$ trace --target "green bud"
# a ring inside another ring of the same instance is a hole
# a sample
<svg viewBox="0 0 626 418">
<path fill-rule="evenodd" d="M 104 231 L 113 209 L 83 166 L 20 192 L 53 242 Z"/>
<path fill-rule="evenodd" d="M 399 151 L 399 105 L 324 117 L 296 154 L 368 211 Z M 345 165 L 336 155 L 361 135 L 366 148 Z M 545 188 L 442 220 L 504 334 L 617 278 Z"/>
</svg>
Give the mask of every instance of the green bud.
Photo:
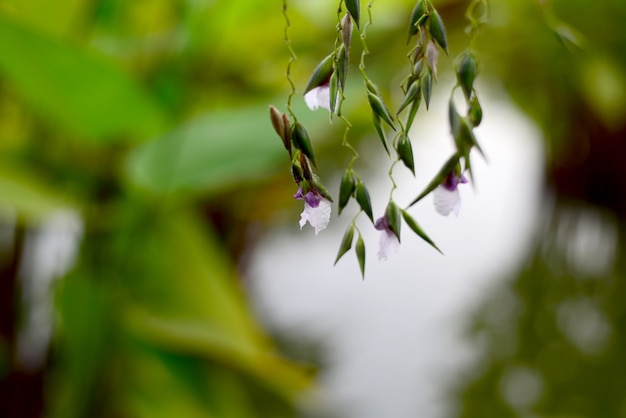
<svg viewBox="0 0 626 418">
<path fill-rule="evenodd" d="M 358 28 L 360 24 L 360 0 L 345 0 L 344 2 L 347 9 L 350 14 L 354 20 Z"/>
<path fill-rule="evenodd" d="M 345 89 L 348 71 L 348 57 L 347 50 L 343 45 L 339 48 L 339 52 L 337 60 L 337 72 L 339 79 L 339 87 L 343 92 Z"/>
<path fill-rule="evenodd" d="M 428 70 L 422 75 L 421 82 L 422 91 L 426 106 L 427 110 L 429 107 L 429 105 L 432 92 L 432 75 L 430 71 Z"/>
<path fill-rule="evenodd" d="M 359 234 L 356 245 L 355 250 L 359 264 L 360 269 L 362 274 L 363 279 L 364 278 L 365 268 L 366 252 L 364 240 L 363 240 L 361 235 Z"/>
<path fill-rule="evenodd" d="M 368 79 L 366 79 L 366 87 L 369 93 L 376 95 L 379 95 L 379 92 L 377 86 L 374 84 Z"/>
<path fill-rule="evenodd" d="M 319 193 L 321 196 L 327 199 L 331 202 L 333 202 L 333 200 L 330 194 L 327 189 L 316 174 L 313 174 L 312 182 L 315 188 Z"/>
<path fill-rule="evenodd" d="M 393 123 L 393 119 L 387 107 L 384 103 L 382 99 L 378 96 L 368 92 L 368 99 L 371 107 L 374 113 L 378 116 L 384 121 L 395 131 L 396 129 Z"/>
<path fill-rule="evenodd" d="M 321 85 L 325 83 L 330 77 L 333 71 L 333 58 L 332 54 L 323 59 L 318 65 L 315 69 L 304 91 L 304 94 Z"/>
<path fill-rule="evenodd" d="M 408 40 L 410 41 L 411 37 L 415 35 L 419 32 L 418 28 L 418 24 L 422 22 L 426 14 L 426 2 L 423 0 L 419 0 L 415 6 L 413 10 L 410 18 L 410 22 L 408 32 L 408 36 L 409 36 Z"/>
<path fill-rule="evenodd" d="M 363 183 L 359 181 L 356 187 L 356 199 L 358 203 L 361 208 L 366 214 L 371 221 L 374 222 L 370 196 L 369 193 Z"/>
<path fill-rule="evenodd" d="M 386 208 L 385 214 L 385 218 L 389 227 L 394 234 L 397 238 L 400 243 L 400 231 L 401 227 L 400 210 L 396 204 L 392 201 L 390 201 Z"/>
<path fill-rule="evenodd" d="M 402 210 L 402 216 L 405 222 L 413 232 L 429 244 L 435 249 L 442 254 L 443 254 L 437 246 L 430 238 L 422 229 L 416 221 L 412 218 L 408 212 Z"/>
<path fill-rule="evenodd" d="M 477 63 L 475 57 L 469 52 L 465 52 L 462 56 L 457 66 L 457 77 L 458 81 L 461 86 L 466 98 L 469 99 L 472 93 L 473 89 L 473 84 L 477 75 Z"/>
<path fill-rule="evenodd" d="M 437 11 L 433 7 L 430 19 L 430 32 L 432 37 L 447 55 L 448 53 L 448 49 L 446 31 L 442 20 L 440 16 Z"/>
<path fill-rule="evenodd" d="M 340 184 L 339 201 L 338 205 L 339 209 L 339 214 L 341 214 L 342 210 L 348 203 L 350 198 L 353 194 L 356 188 L 356 182 L 353 174 L 351 169 L 347 169 L 343 176 Z"/>
<path fill-rule="evenodd" d="M 334 263 L 336 265 L 343 255 L 351 249 L 354 236 L 354 226 L 352 223 L 348 228 L 344 234 L 336 259 Z"/>
<path fill-rule="evenodd" d="M 390 156 L 390 152 L 388 147 L 387 142 L 381 120 L 379 116 L 375 114 L 373 114 L 373 120 L 376 131 L 380 139 L 387 154 L 388 155 Z"/>
<path fill-rule="evenodd" d="M 468 114 L 470 121 L 474 127 L 479 126 L 482 120 L 482 115 L 483 115 L 481 106 L 477 98 L 474 95 L 470 101 Z"/>
<path fill-rule="evenodd" d="M 352 21 L 347 13 L 342 20 L 341 24 L 343 45 L 345 46 L 346 50 L 349 50 L 352 34 L 353 28 Z"/>
<path fill-rule="evenodd" d="M 412 173 L 415 177 L 414 160 L 412 146 L 410 141 L 408 137 L 403 133 L 397 144 L 396 149 L 398 155 L 404 164 Z"/>
<path fill-rule="evenodd" d="M 314 166 L 316 166 L 316 163 L 311 143 L 307 132 L 303 126 L 298 122 L 296 122 L 292 130 L 292 135 L 293 145 L 298 149 L 305 155 L 310 159 Z"/>
<path fill-rule="evenodd" d="M 414 80 L 411 84 L 408 89 L 402 102 L 396 114 L 397 115 L 403 110 L 410 104 L 420 97 L 421 91 L 421 86 L 419 80 Z"/>
</svg>

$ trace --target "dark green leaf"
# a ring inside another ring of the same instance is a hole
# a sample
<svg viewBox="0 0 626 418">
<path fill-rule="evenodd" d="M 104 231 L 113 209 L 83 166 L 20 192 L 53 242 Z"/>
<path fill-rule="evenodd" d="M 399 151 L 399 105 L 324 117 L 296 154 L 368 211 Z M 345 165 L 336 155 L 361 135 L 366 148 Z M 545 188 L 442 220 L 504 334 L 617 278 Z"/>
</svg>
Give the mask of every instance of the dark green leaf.
<svg viewBox="0 0 626 418">
<path fill-rule="evenodd" d="M 365 270 L 366 252 L 365 245 L 364 240 L 363 240 L 361 235 L 360 234 L 357 240 L 357 241 L 355 250 L 359 264 L 360 269 L 362 274 L 363 279 L 364 277 Z"/>
<path fill-rule="evenodd" d="M 374 223 L 370 196 L 368 191 L 362 182 L 358 181 L 356 188 L 356 199 L 362 209 L 370 219 Z"/>
<path fill-rule="evenodd" d="M 460 156 L 458 152 L 450 157 L 436 175 L 421 193 L 408 205 L 409 207 L 414 205 L 431 192 L 442 183 L 450 172 L 455 169 L 455 168 L 459 162 Z"/>
<path fill-rule="evenodd" d="M 461 86 L 466 98 L 469 99 L 471 96 L 473 89 L 473 84 L 477 75 L 477 65 L 475 57 L 469 52 L 465 52 L 462 57 L 458 65 L 457 70 L 457 77 L 458 81 Z"/>
<path fill-rule="evenodd" d="M 316 166 L 316 161 L 314 155 L 312 146 L 307 132 L 303 126 L 298 122 L 293 125 L 292 134 L 293 145 L 298 149 L 305 155 L 310 159 L 314 166 Z"/>
<path fill-rule="evenodd" d="M 396 204 L 392 201 L 390 201 L 386 208 L 385 214 L 385 218 L 389 227 L 394 234 L 397 238 L 400 243 L 401 218 L 400 210 Z"/>
<path fill-rule="evenodd" d="M 388 155 L 390 156 L 390 152 L 388 147 L 387 142 L 381 120 L 379 116 L 374 113 L 373 116 L 373 120 L 376 131 L 378 135 L 387 154 Z"/>
<path fill-rule="evenodd" d="M 343 92 L 345 89 L 348 71 L 348 56 L 347 49 L 342 45 L 340 48 L 337 60 L 337 71 L 339 79 L 339 87 Z"/>
<path fill-rule="evenodd" d="M 448 47 L 445 27 L 441 18 L 437 11 L 433 7 L 429 22 L 430 20 L 430 33 L 433 38 L 439 45 L 443 49 L 446 54 L 448 54 Z"/>
<path fill-rule="evenodd" d="M 419 80 L 414 80 L 409 87 L 401 104 L 398 109 L 396 116 L 410 104 L 421 97 L 421 86 Z"/>
<path fill-rule="evenodd" d="M 315 69 L 304 91 L 304 95 L 305 94 L 328 81 L 333 71 L 333 58 L 332 54 L 323 59 L 318 65 Z"/>
<path fill-rule="evenodd" d="M 351 249 L 354 235 L 354 226 L 352 223 L 348 228 L 344 234 L 336 259 L 334 263 L 336 265 L 343 255 Z"/>
<path fill-rule="evenodd" d="M 410 129 L 414 121 L 417 112 L 421 103 L 421 96 L 418 96 L 413 102 L 409 111 L 409 113 L 407 117 L 406 128 L 407 132 Z"/>
<path fill-rule="evenodd" d="M 421 84 L 423 96 L 425 101 L 426 107 L 428 110 L 432 92 L 432 75 L 430 70 L 426 70 L 422 76 L 421 80 Z"/>
<path fill-rule="evenodd" d="M 411 37 L 415 35 L 419 32 L 418 28 L 418 24 L 424 17 L 426 13 L 426 4 L 425 0 L 419 0 L 415 6 L 413 10 L 410 18 L 410 22 L 408 32 L 409 40 L 410 42 Z"/>
<path fill-rule="evenodd" d="M 354 20 L 357 27 L 360 27 L 360 0 L 345 0 L 345 4 L 348 11 Z"/>
<path fill-rule="evenodd" d="M 435 249 L 442 254 L 443 254 L 434 242 L 428 236 L 422 229 L 416 221 L 412 218 L 408 212 L 402 210 L 402 216 L 404 220 L 411 230 L 417 235 L 429 244 Z"/>
<path fill-rule="evenodd" d="M 379 96 L 368 92 L 368 99 L 371 107 L 374 113 L 378 116 L 384 121 L 395 131 L 396 129 L 393 122 L 393 119 L 387 107 Z"/>
<path fill-rule="evenodd" d="M 344 174 L 341 181 L 340 185 L 339 200 L 339 214 L 341 214 L 342 210 L 348 203 L 350 198 L 353 194 L 356 188 L 356 182 L 354 176 L 351 169 L 348 169 Z"/>
<path fill-rule="evenodd" d="M 411 143 L 408 137 L 403 133 L 397 144 L 396 150 L 400 158 L 406 167 L 415 175 L 414 162 L 412 147 Z"/>
</svg>

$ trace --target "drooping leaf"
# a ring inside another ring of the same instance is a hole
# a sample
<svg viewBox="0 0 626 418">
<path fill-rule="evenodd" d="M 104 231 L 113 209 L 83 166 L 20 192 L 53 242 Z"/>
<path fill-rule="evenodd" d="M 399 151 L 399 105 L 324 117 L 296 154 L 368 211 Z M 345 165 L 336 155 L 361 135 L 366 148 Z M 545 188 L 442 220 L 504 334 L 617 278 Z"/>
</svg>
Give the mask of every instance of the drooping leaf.
<svg viewBox="0 0 626 418">
<path fill-rule="evenodd" d="M 387 206 L 385 212 L 385 218 L 389 227 L 394 234 L 397 238 L 400 243 L 401 240 L 400 236 L 401 226 L 401 216 L 399 207 L 392 201 L 390 201 Z"/>
<path fill-rule="evenodd" d="M 318 65 L 315 69 L 305 89 L 303 94 L 305 94 L 328 81 L 333 71 L 333 58 L 332 54 L 324 58 Z"/>
<path fill-rule="evenodd" d="M 390 113 L 387 107 L 380 96 L 368 92 L 368 99 L 371 107 L 374 113 L 384 121 L 395 131 L 396 129 L 393 122 L 393 118 Z"/>
<path fill-rule="evenodd" d="M 407 106 L 415 101 L 420 99 L 421 91 L 421 86 L 419 80 L 414 80 L 409 87 L 402 102 L 397 110 L 396 115 L 403 111 Z"/>
<path fill-rule="evenodd" d="M 432 8 L 431 15 L 429 20 L 430 24 L 430 33 L 433 38 L 444 51 L 448 55 L 448 48 L 446 32 L 444 24 L 441 18 L 436 9 Z"/>
<path fill-rule="evenodd" d="M 412 206 L 418 202 L 431 192 L 437 187 L 443 183 L 448 174 L 454 170 L 458 163 L 461 155 L 457 152 L 449 158 L 439 171 L 431 181 L 425 188 L 408 206 Z"/>
<path fill-rule="evenodd" d="M 423 230 L 410 214 L 406 211 L 402 210 L 402 216 L 404 220 L 411 230 L 430 245 L 436 250 L 442 254 L 443 254 L 437 246 Z"/>
<path fill-rule="evenodd" d="M 365 244 L 363 239 L 361 235 L 359 234 L 356 245 L 355 250 L 359 264 L 360 269 L 362 274 L 363 279 L 364 277 L 365 269 L 366 253 Z"/>
<path fill-rule="evenodd" d="M 390 156 L 390 152 L 388 146 L 386 138 L 380 117 L 374 113 L 373 116 L 373 122 L 377 133 L 386 152 L 388 156 Z"/>
<path fill-rule="evenodd" d="M 336 259 L 334 263 L 336 265 L 338 261 L 342 258 L 343 255 L 351 249 L 354 236 L 354 226 L 352 223 L 348 228 L 344 234 Z"/>
<path fill-rule="evenodd" d="M 471 52 L 465 52 L 461 58 L 458 64 L 456 72 L 458 81 L 465 95 L 466 99 L 470 99 L 473 89 L 474 81 L 477 75 L 477 66 L 476 59 Z"/>
<path fill-rule="evenodd" d="M 340 183 L 339 202 L 338 201 L 339 215 L 348 203 L 350 198 L 353 194 L 356 188 L 356 182 L 352 170 L 348 169 L 344 174 Z"/>
<path fill-rule="evenodd" d="M 411 14 L 409 27 L 408 30 L 408 41 L 410 41 L 411 37 L 415 35 L 419 32 L 418 25 L 422 21 L 423 21 L 426 14 L 426 0 L 418 0 L 418 1 L 413 10 Z"/>
<path fill-rule="evenodd" d="M 403 163 L 411 172 L 415 177 L 415 172 L 413 152 L 411 143 L 407 135 L 402 134 L 397 144 L 396 150 L 399 156 Z"/>
<path fill-rule="evenodd" d="M 373 214 L 370 196 L 368 191 L 364 184 L 359 181 L 356 187 L 356 199 L 359 204 L 361 208 L 366 214 L 371 221 L 374 222 L 373 218 Z"/>
<path fill-rule="evenodd" d="M 357 27 L 360 27 L 360 0 L 345 0 L 345 4 L 348 11 L 354 20 Z"/>
</svg>

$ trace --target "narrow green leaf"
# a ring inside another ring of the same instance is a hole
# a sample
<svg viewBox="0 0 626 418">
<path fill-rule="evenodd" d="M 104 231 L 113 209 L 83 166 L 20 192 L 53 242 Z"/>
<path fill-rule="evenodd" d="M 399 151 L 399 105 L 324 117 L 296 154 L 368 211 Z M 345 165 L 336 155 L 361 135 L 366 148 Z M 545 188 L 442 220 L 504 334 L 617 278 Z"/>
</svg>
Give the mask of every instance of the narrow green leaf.
<svg viewBox="0 0 626 418">
<path fill-rule="evenodd" d="M 430 33 L 433 38 L 439 45 L 446 54 L 448 54 L 448 48 L 446 32 L 445 27 L 441 18 L 437 11 L 433 8 L 431 13 L 430 22 Z"/>
<path fill-rule="evenodd" d="M 423 230 L 416 221 L 412 218 L 408 212 L 402 210 L 402 216 L 404 220 L 411 230 L 417 235 L 429 244 L 436 250 L 440 253 L 443 254 L 441 250 L 437 246 Z"/>
<path fill-rule="evenodd" d="M 449 101 L 449 122 L 452 134 L 454 138 L 457 149 L 462 148 L 462 144 L 459 140 L 462 127 L 461 117 L 457 111 L 452 96 Z"/>
<path fill-rule="evenodd" d="M 462 55 L 462 57 L 458 64 L 456 73 L 459 84 L 460 84 L 466 98 L 466 99 L 470 99 L 473 89 L 473 84 L 477 75 L 477 64 L 474 55 L 467 51 Z"/>
<path fill-rule="evenodd" d="M 390 201 L 386 208 L 385 214 L 385 218 L 389 227 L 394 234 L 397 238 L 400 243 L 401 217 L 400 210 L 396 204 L 392 201 Z"/>
<path fill-rule="evenodd" d="M 425 0 L 419 0 L 415 6 L 413 10 L 410 18 L 410 22 L 408 30 L 408 39 L 407 43 L 415 35 L 419 32 L 418 24 L 424 17 L 426 13 L 426 4 Z"/>
<path fill-rule="evenodd" d="M 430 70 L 426 70 L 422 76 L 421 80 L 421 84 L 423 96 L 425 101 L 426 107 L 428 110 L 432 92 L 432 75 Z"/>
<path fill-rule="evenodd" d="M 366 253 L 365 244 L 363 239 L 361 235 L 360 234 L 357 240 L 357 241 L 355 250 L 359 264 L 362 275 L 363 279 L 364 277 L 365 269 Z"/>
<path fill-rule="evenodd" d="M 349 60 L 347 50 L 343 45 L 340 48 L 337 60 L 337 71 L 339 79 L 339 87 L 343 92 L 345 89 L 348 71 L 348 62 Z"/>
<path fill-rule="evenodd" d="M 293 127 L 292 132 L 292 137 L 293 143 L 296 148 L 301 150 L 303 154 L 307 156 L 310 159 L 314 166 L 316 166 L 316 162 L 311 143 L 307 132 L 303 126 L 298 122 L 296 122 Z"/>
<path fill-rule="evenodd" d="M 388 156 L 390 156 L 390 152 L 388 146 L 385 134 L 382 125 L 380 117 L 374 113 L 373 116 L 373 120 L 376 131 Z"/>
<path fill-rule="evenodd" d="M 401 104 L 398 109 L 396 116 L 405 109 L 408 105 L 412 103 L 418 98 L 420 98 L 421 92 L 421 86 L 419 80 L 414 80 L 410 85 Z"/>
<path fill-rule="evenodd" d="M 440 170 L 436 175 L 426 187 L 408 206 L 409 208 L 418 202 L 431 192 L 442 183 L 450 172 L 455 169 L 455 168 L 459 162 L 460 156 L 459 151 L 449 158 Z"/>
<path fill-rule="evenodd" d="M 358 181 L 356 188 L 356 199 L 359 204 L 361 208 L 366 214 L 371 221 L 374 222 L 370 196 L 368 191 L 362 182 Z"/>
<path fill-rule="evenodd" d="M 356 188 L 356 182 L 354 176 L 351 169 L 345 171 L 340 184 L 339 201 L 339 215 L 348 203 L 350 198 L 353 194 Z"/>
<path fill-rule="evenodd" d="M 409 113 L 407 117 L 406 128 L 407 132 L 410 129 L 413 123 L 418 110 L 421 103 L 421 96 L 418 96 L 413 102 L 409 111 Z"/>
<path fill-rule="evenodd" d="M 332 54 L 324 58 L 318 65 L 315 69 L 304 91 L 304 94 L 321 85 L 328 81 L 333 71 L 333 58 Z"/>
<path fill-rule="evenodd" d="M 368 99 L 371 107 L 375 114 L 377 115 L 391 127 L 395 131 L 396 129 L 393 122 L 393 118 L 390 113 L 387 107 L 383 101 L 380 97 L 372 93 L 368 93 Z"/>
<path fill-rule="evenodd" d="M 342 258 L 342 256 L 346 253 L 351 249 L 354 236 L 354 226 L 352 223 L 348 228 L 344 234 L 336 259 L 334 263 L 336 265 L 338 261 Z"/>
<path fill-rule="evenodd" d="M 397 144 L 396 150 L 400 158 L 404 164 L 412 173 L 415 177 L 414 160 L 411 142 L 407 136 L 403 134 Z"/>
<path fill-rule="evenodd" d="M 360 0 L 345 0 L 345 4 L 348 11 L 354 20 L 355 24 L 359 27 L 360 27 Z"/>
</svg>

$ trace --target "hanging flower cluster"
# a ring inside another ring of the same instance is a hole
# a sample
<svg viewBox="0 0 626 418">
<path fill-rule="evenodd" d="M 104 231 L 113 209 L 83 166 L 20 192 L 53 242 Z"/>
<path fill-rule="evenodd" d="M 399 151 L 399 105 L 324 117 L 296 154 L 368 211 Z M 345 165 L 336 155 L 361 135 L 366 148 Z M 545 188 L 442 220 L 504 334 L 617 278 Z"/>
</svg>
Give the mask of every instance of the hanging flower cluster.
<svg viewBox="0 0 626 418">
<path fill-rule="evenodd" d="M 410 64 L 410 73 L 401 84 L 403 99 L 394 114 L 383 99 L 379 89 L 370 79 L 365 70 L 365 58 L 369 53 L 366 41 L 367 27 L 372 24 L 371 15 L 372 0 L 368 7 L 369 20 L 363 24 L 359 0 L 341 0 L 338 12 L 337 37 L 333 50 L 317 66 L 303 92 L 305 102 L 312 111 L 322 108 L 341 119 L 347 125 L 341 146 L 351 150 L 352 158 L 341 179 L 338 203 L 339 215 L 353 199 L 359 209 L 344 234 L 335 262 L 336 264 L 353 246 L 363 276 L 365 271 L 365 243 L 357 224 L 358 216 L 363 213 L 380 233 L 378 257 L 383 260 L 398 250 L 401 240 L 400 230 L 403 223 L 414 233 L 438 251 L 441 252 L 407 210 L 428 195 L 433 194 L 435 210 L 442 215 L 459 214 L 460 206 L 459 185 L 473 178 L 469 151 L 476 149 L 483 154 L 472 131 L 482 120 L 482 111 L 474 89 L 477 67 L 475 55 L 467 49 L 456 61 L 457 84 L 454 88 L 449 103 L 449 115 L 451 131 L 455 141 L 456 151 L 446 162 L 422 192 L 402 210 L 395 202 L 392 195 L 397 187 L 392 175 L 395 165 L 400 163 L 415 175 L 413 150 L 409 133 L 422 100 L 428 110 L 434 84 L 438 76 L 437 69 L 440 51 L 448 54 L 447 36 L 443 21 L 430 0 L 418 0 L 409 17 L 408 40 L 417 39 L 407 56 Z M 390 197 L 383 215 L 374 220 L 370 194 L 353 166 L 359 155 L 347 139 L 351 124 L 342 113 L 341 108 L 344 100 L 352 35 L 355 26 L 360 33 L 360 38 L 363 45 L 359 67 L 373 118 L 373 125 L 385 152 L 392 160 L 389 176 L 392 184 Z M 305 201 L 300 221 L 301 228 L 308 222 L 314 229 L 316 234 L 327 227 L 330 221 L 332 199 L 315 171 L 317 167 L 308 133 L 298 120 L 291 108 L 292 97 L 296 94 L 296 87 L 290 76 L 290 69 L 296 58 L 286 32 L 290 24 L 287 15 L 287 0 L 283 0 L 283 12 L 286 20 L 285 37 L 291 56 L 287 70 L 287 76 L 292 88 L 287 104 L 289 116 L 270 106 L 270 114 L 272 123 L 291 159 L 291 173 L 297 187 L 295 199 Z M 485 22 L 488 10 L 486 0 L 473 0 L 467 14 L 471 24 L 469 32 L 473 38 Z M 462 90 L 467 106 L 467 115 L 462 118 L 456 109 L 453 96 L 458 87 Z"/>
</svg>

